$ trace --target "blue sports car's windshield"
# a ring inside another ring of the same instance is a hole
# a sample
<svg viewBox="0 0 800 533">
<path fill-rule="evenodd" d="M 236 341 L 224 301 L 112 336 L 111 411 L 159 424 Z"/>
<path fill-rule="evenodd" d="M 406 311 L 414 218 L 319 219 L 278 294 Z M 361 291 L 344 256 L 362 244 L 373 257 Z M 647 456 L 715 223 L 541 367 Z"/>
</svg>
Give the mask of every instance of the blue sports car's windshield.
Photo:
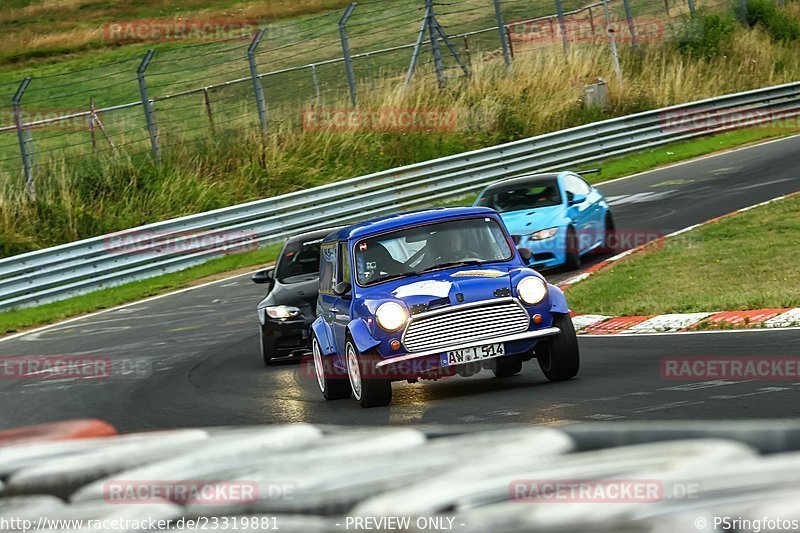
<svg viewBox="0 0 800 533">
<path fill-rule="evenodd" d="M 500 185 L 486 190 L 476 204 L 478 205 L 492 208 L 502 213 L 558 205 L 562 203 L 561 195 L 557 180 L 553 178 L 548 180 L 539 180 L 532 182 L 520 184 Z"/>
<path fill-rule="evenodd" d="M 513 251 L 499 223 L 491 218 L 471 218 L 409 228 L 358 241 L 355 247 L 355 260 L 358 284 L 364 286 L 399 277 L 418 274 L 431 270 L 457 265 L 510 260 L 513 256 Z"/>
</svg>

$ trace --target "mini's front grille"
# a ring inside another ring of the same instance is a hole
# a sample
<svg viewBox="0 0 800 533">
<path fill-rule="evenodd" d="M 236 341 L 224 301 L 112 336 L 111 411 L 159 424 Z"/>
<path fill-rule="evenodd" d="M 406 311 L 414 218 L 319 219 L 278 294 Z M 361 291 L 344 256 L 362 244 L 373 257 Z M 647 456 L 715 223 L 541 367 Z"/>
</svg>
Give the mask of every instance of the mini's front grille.
<svg viewBox="0 0 800 533">
<path fill-rule="evenodd" d="M 408 352 L 428 351 L 456 344 L 460 344 L 524 332 L 528 329 L 530 322 L 529 314 L 514 300 L 509 299 L 501 302 L 483 302 L 479 305 L 456 306 L 449 310 L 428 316 L 412 317 L 403 337 L 403 342 Z"/>
</svg>

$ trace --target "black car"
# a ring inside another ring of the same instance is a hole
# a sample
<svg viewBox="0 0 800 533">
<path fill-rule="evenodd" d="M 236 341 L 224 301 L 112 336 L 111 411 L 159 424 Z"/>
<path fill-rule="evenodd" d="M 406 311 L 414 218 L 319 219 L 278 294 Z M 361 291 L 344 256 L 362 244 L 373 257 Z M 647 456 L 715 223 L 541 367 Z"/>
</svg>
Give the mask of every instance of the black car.
<svg viewBox="0 0 800 533">
<path fill-rule="evenodd" d="M 260 324 L 261 351 L 264 363 L 269 364 L 272 360 L 303 356 L 310 349 L 308 329 L 316 317 L 316 305 L 318 293 L 320 256 L 320 244 L 325 236 L 336 230 L 333 228 L 301 234 L 290 238 L 284 245 L 275 267 L 253 274 L 251 278 L 253 282 L 268 285 L 268 294 L 258 305 L 258 313 Z"/>
</svg>

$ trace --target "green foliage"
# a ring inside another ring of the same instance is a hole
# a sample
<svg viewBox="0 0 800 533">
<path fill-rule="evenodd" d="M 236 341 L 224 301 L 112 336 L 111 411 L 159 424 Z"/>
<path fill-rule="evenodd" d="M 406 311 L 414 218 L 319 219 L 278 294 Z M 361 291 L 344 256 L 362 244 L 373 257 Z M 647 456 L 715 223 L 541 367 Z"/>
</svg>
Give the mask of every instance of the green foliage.
<svg viewBox="0 0 800 533">
<path fill-rule="evenodd" d="M 800 21 L 793 17 L 785 10 L 778 6 L 774 0 L 747 0 L 747 22 L 750 27 L 759 25 L 765 29 L 775 41 L 791 42 L 800 40 Z"/>
<path fill-rule="evenodd" d="M 707 58 L 720 55 L 739 26 L 733 14 L 729 13 L 706 13 L 699 10 L 694 18 L 687 15 L 682 22 L 676 42 L 677 49 L 685 55 L 693 57 L 703 57 Z"/>
</svg>

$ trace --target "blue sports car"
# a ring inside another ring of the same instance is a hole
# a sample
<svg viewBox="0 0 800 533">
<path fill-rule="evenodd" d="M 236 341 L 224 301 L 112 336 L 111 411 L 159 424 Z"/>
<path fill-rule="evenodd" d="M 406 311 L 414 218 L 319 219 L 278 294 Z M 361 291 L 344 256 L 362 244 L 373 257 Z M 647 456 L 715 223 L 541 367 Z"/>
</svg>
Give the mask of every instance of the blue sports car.
<svg viewBox="0 0 800 533">
<path fill-rule="evenodd" d="M 391 381 L 437 379 L 458 374 L 465 377 L 490 368 L 498 378 L 519 374 L 523 362 L 536 358 L 545 376 L 552 381 L 571 379 L 579 370 L 579 354 L 577 340 L 563 291 L 547 283 L 539 273 L 526 267 L 523 258 L 530 258 L 530 250 L 516 248 L 496 210 L 480 207 L 434 209 L 385 217 L 339 230 L 325 238 L 320 247 L 320 283 L 316 318 L 310 330 L 315 376 L 327 401 L 354 396 L 364 408 L 389 404 L 392 396 Z"/>
<path fill-rule="evenodd" d="M 564 265 L 573 270 L 580 266 L 582 256 L 590 252 L 609 248 L 609 242 L 615 230 L 614 221 L 607 202 L 600 191 L 586 182 L 581 176 L 573 172 L 562 172 L 513 178 L 493 183 L 481 192 L 474 205 L 490 207 L 499 211 L 516 244 L 530 249 L 533 253 L 529 267 L 541 269 Z"/>
</svg>

